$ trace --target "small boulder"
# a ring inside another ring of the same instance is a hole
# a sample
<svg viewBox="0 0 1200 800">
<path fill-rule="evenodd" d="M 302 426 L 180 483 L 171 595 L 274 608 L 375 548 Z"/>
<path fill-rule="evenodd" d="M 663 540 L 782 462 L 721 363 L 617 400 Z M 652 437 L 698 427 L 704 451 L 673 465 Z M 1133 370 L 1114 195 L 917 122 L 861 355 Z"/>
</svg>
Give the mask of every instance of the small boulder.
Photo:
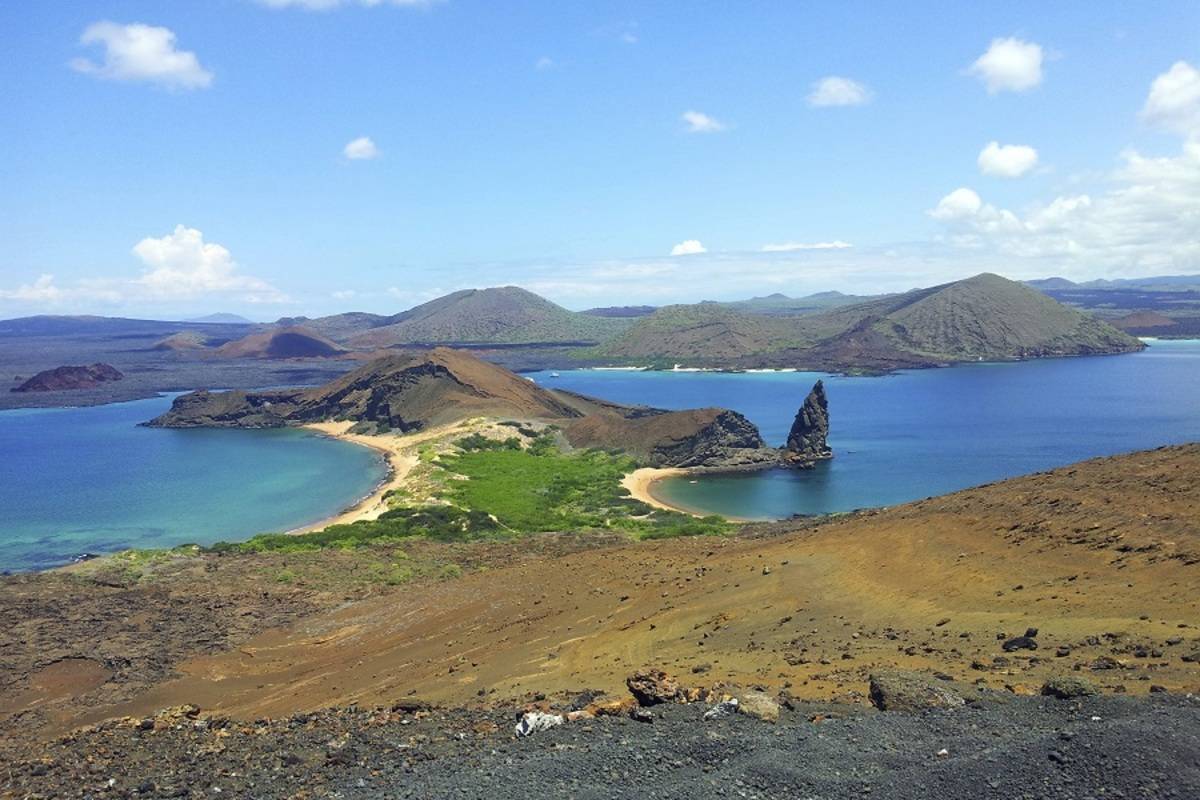
<svg viewBox="0 0 1200 800">
<path fill-rule="evenodd" d="M 537 711 L 525 713 L 516 726 L 515 731 L 517 736 L 525 737 L 537 732 L 551 729 L 564 723 L 564 716 Z"/>
<path fill-rule="evenodd" d="M 743 694 L 738 699 L 737 710 L 741 713 L 767 722 L 774 723 L 778 721 L 780 714 L 780 705 L 775 699 L 763 692 L 752 691 Z"/>
<path fill-rule="evenodd" d="M 626 678 L 626 685 L 640 706 L 649 706 L 672 702 L 686 702 L 687 694 L 675 678 L 660 669 L 652 668 L 638 671 Z"/>
<path fill-rule="evenodd" d="M 1019 650 L 1036 650 L 1038 647 L 1038 643 L 1033 637 L 1027 636 L 1019 636 L 1007 640 L 1002 644 L 1002 649 L 1007 652 L 1013 652 Z"/>
<path fill-rule="evenodd" d="M 1082 697 L 1094 696 L 1098 694 L 1098 689 L 1090 682 L 1080 677 L 1055 677 L 1046 681 L 1041 688 L 1041 695 L 1064 699 L 1070 699 Z"/>
<path fill-rule="evenodd" d="M 626 699 L 616 700 L 597 701 L 588 705 L 584 710 L 597 717 L 606 716 L 624 716 L 637 707 L 637 703 L 635 699 L 631 697 Z"/>
<path fill-rule="evenodd" d="M 870 674 L 869 696 L 872 704 L 884 711 L 899 711 L 916 712 L 934 708 L 949 709 L 961 707 L 965 704 L 963 697 L 943 681 L 918 673 L 902 671 L 883 671 Z"/>
</svg>

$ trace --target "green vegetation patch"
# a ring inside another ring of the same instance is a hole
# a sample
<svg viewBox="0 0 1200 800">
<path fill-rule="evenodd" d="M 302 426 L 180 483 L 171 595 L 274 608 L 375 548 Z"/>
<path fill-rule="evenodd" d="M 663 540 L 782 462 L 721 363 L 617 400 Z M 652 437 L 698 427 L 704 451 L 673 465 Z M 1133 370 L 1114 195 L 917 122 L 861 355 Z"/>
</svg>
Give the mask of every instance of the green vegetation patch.
<svg viewBox="0 0 1200 800">
<path fill-rule="evenodd" d="M 446 498 L 457 506 L 487 513 L 509 531 L 520 533 L 606 529 L 622 531 L 644 538 L 686 535 L 727 533 L 732 527 L 718 516 L 697 519 L 681 513 L 653 510 L 630 497 L 621 485 L 621 477 L 638 466 L 628 455 L 595 450 L 564 454 L 555 446 L 552 434 L 536 438 L 527 449 L 473 449 L 439 459 L 440 467 L 467 479 L 447 482 Z"/>
<path fill-rule="evenodd" d="M 681 513 L 652 509 L 627 495 L 620 478 L 637 467 L 635 460 L 621 453 L 593 450 L 564 454 L 557 445 L 554 432 L 546 431 L 523 447 L 517 437 L 499 440 L 473 434 L 454 442 L 460 452 L 433 460 L 434 468 L 454 480 L 446 480 L 440 493 L 449 504 L 393 508 L 374 520 L 331 526 L 321 531 L 301 535 L 263 534 L 244 542 L 213 544 L 211 551 L 233 553 L 298 552 L 392 544 L 417 537 L 446 542 L 461 542 L 549 532 L 600 530 L 621 532 L 639 538 L 662 538 L 686 535 L 727 534 L 734 526 L 716 515 L 699 519 Z M 399 584 L 409 577 L 402 568 L 385 577 Z M 292 575 L 280 574 L 279 582 L 290 582 Z M 442 577 L 454 577 L 452 568 Z"/>
<path fill-rule="evenodd" d="M 421 537 L 439 541 L 464 541 L 503 535 L 500 526 L 484 512 L 468 511 L 450 506 L 428 506 L 419 508 L 396 508 L 383 513 L 378 519 L 331 526 L 321 531 L 300 535 L 278 534 L 262 534 L 244 542 L 220 542 L 209 548 L 215 552 L 301 552 L 331 548 L 348 549 L 375 544 L 389 544 L 416 537 Z"/>
</svg>

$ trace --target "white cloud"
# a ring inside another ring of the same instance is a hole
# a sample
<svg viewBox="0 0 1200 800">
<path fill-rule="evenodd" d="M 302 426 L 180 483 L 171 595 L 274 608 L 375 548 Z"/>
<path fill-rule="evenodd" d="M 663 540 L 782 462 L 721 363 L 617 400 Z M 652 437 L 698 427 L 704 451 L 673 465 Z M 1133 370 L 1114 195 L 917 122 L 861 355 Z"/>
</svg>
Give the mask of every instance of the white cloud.
<svg viewBox="0 0 1200 800">
<path fill-rule="evenodd" d="M 35 303 L 53 303 L 63 298 L 63 291 L 57 286 L 53 274 L 41 274 L 33 283 L 21 285 L 12 290 L 6 290 L 0 289 L 0 299 L 12 300 Z"/>
<path fill-rule="evenodd" d="M 873 94 L 866 86 L 852 79 L 836 76 L 827 76 L 815 82 L 807 99 L 809 106 L 817 107 L 855 106 L 864 104 L 872 100 Z"/>
<path fill-rule="evenodd" d="M 789 242 L 762 245 L 761 251 L 778 253 L 811 250 L 834 250 L 852 248 L 852 244 L 839 240 L 811 243 Z"/>
<path fill-rule="evenodd" d="M 391 6 L 416 8 L 432 6 L 444 0 L 259 0 L 260 4 L 274 9 L 298 8 L 310 11 L 325 11 L 349 5 L 356 5 L 366 7 Z"/>
<path fill-rule="evenodd" d="M 690 255 L 706 253 L 706 249 L 699 240 L 691 239 L 679 243 L 673 246 L 670 255 L 675 256 Z"/>
<path fill-rule="evenodd" d="M 131 251 L 144 265 L 144 272 L 138 278 L 98 277 L 80 279 L 68 285 L 60 285 L 52 274 L 42 274 L 33 282 L 10 290 L 0 289 L 0 300 L 9 300 L 37 306 L 71 306 L 87 308 L 99 303 L 114 305 L 134 303 L 154 304 L 214 296 L 249 303 L 273 303 L 287 300 L 286 296 L 264 280 L 241 273 L 229 250 L 218 244 L 205 242 L 199 230 L 178 225 L 173 232 L 160 238 L 148 237 L 137 243 Z"/>
<path fill-rule="evenodd" d="M 136 244 L 132 251 L 145 265 L 146 271 L 134 283 L 152 297 L 184 297 L 217 293 L 236 293 L 249 302 L 272 302 L 282 299 L 281 293 L 263 280 L 239 273 L 237 265 L 228 249 L 218 244 L 205 242 L 201 231 L 178 224 L 173 232 L 159 238 L 148 237 Z"/>
<path fill-rule="evenodd" d="M 344 157 L 353 160 L 369 160 L 377 158 L 381 153 L 373 141 L 368 137 L 359 137 L 346 144 L 343 150 Z"/>
<path fill-rule="evenodd" d="M 1150 92 L 1141 113 L 1143 119 L 1149 123 L 1187 135 L 1200 135 L 1200 71 L 1184 61 L 1178 61 L 1166 72 L 1156 77 L 1151 86 Z"/>
<path fill-rule="evenodd" d="M 1133 152 L 1124 153 L 1122 166 L 1108 176 L 1108 186 L 1096 195 L 1084 193 L 1056 197 L 1048 202 L 1031 206 L 1019 214 L 984 202 L 972 190 L 960 189 L 944 198 L 929 214 L 948 224 L 949 243 L 979 251 L 990 250 L 1005 258 L 1046 262 L 1046 274 L 1070 271 L 1071 267 L 1089 271 L 1102 270 L 1127 276 L 1200 271 L 1200 141 L 1193 139 L 1185 143 L 1179 156 L 1152 158 Z"/>
<path fill-rule="evenodd" d="M 978 165 L 981 172 L 986 175 L 1013 178 L 1020 177 L 1035 167 L 1038 162 L 1038 153 L 1033 147 L 1022 145 L 1001 145 L 993 140 L 985 146 L 978 156 Z"/>
<path fill-rule="evenodd" d="M 194 53 L 177 49 L 175 43 L 176 36 L 170 29 L 142 24 L 123 25 L 107 21 L 103 21 L 87 26 L 79 42 L 84 45 L 100 44 L 104 49 L 103 60 L 98 63 L 85 58 L 75 58 L 69 65 L 78 72 L 110 80 L 150 82 L 170 88 L 187 89 L 205 88 L 212 84 L 213 74 L 202 66 Z"/>
<path fill-rule="evenodd" d="M 698 111 L 688 110 L 681 115 L 681 118 L 687 126 L 687 132 L 692 133 L 713 133 L 723 131 L 728 128 L 725 124 L 706 114 Z"/>
<path fill-rule="evenodd" d="M 552 69 L 556 66 L 556 62 L 551 58 L 547 56 L 542 56 L 535 62 L 534 66 L 535 70 L 544 71 Z"/>
<path fill-rule="evenodd" d="M 334 299 L 342 301 L 348 300 L 354 298 L 358 293 L 354 290 L 336 290 L 331 293 L 331 295 Z"/>
<path fill-rule="evenodd" d="M 934 218 L 944 220 L 951 220 L 969 217 L 975 215 L 982 206 L 982 200 L 976 192 L 968 188 L 963 187 L 955 190 L 943 197 L 939 202 L 936 207 L 928 212 Z"/>
<path fill-rule="evenodd" d="M 1043 49 L 1040 45 L 1015 38 L 997 38 L 992 41 L 989 49 L 970 66 L 968 72 L 984 82 L 989 93 L 1004 91 L 1022 92 L 1034 88 L 1042 82 Z"/>
</svg>

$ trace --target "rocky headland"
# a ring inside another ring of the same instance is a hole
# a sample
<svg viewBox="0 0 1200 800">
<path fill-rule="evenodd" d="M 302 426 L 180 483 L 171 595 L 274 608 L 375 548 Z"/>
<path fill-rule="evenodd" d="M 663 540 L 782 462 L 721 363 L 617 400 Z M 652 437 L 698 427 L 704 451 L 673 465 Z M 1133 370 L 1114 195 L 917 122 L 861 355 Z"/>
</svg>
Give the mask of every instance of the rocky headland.
<svg viewBox="0 0 1200 800">
<path fill-rule="evenodd" d="M 384 356 L 318 388 L 265 391 L 192 392 L 176 399 L 169 411 L 147 424 L 157 427 L 214 427 L 263 428 L 333 422 L 351 422 L 351 433 L 412 433 L 477 417 L 538 421 L 557 425 L 571 447 L 621 449 L 651 467 L 722 469 L 757 469 L 780 465 L 802 465 L 827 456 L 828 412 L 820 383 L 804 404 L 793 430 L 794 436 L 783 449 L 769 448 L 753 424 L 733 410 L 714 408 L 674 411 L 616 404 L 577 394 L 546 389 L 505 369 L 460 350 L 437 348 L 424 352 Z"/>
</svg>

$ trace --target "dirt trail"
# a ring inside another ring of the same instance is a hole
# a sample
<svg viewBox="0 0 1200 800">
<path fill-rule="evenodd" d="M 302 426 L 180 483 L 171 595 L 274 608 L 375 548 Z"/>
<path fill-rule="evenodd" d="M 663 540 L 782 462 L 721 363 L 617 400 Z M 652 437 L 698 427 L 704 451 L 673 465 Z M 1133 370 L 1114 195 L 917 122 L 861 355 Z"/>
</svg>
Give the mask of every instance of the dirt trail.
<svg viewBox="0 0 1200 800">
<path fill-rule="evenodd" d="M 1200 665 L 1180 658 L 1200 647 L 1200 445 L 1099 460 L 884 511 L 825 522 L 750 526 L 744 538 L 664 540 L 517 564 L 366 600 L 256 637 L 234 652 L 196 658 L 182 665 L 183 677 L 152 689 L 127 705 L 85 710 L 76 721 L 87 722 L 114 714 L 140 714 L 184 702 L 247 719 L 352 703 L 385 704 L 413 695 L 454 704 L 515 699 L 528 693 L 591 688 L 620 692 L 627 673 L 646 664 L 658 664 L 706 685 L 719 681 L 787 688 L 796 696 L 861 701 L 867 670 L 882 665 L 935 669 L 962 680 L 1032 692 L 1046 676 L 1076 670 L 1110 690 L 1143 693 L 1153 684 L 1183 690 L 1200 688 Z M 1001 651 L 1002 639 L 1018 635 L 1036 626 L 1038 650 Z"/>
</svg>

